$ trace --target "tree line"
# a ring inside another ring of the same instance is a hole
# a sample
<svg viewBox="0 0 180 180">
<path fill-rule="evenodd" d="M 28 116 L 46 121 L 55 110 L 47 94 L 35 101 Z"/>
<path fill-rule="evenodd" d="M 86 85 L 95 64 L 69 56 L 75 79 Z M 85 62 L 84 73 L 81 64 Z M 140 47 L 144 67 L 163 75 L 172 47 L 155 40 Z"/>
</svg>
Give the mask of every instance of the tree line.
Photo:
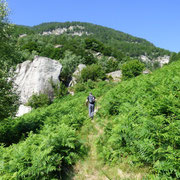
<svg viewBox="0 0 180 180">
<path fill-rule="evenodd" d="M 46 31 L 50 31 L 54 30 L 58 28 L 67 28 L 67 29 L 72 26 L 75 28 L 71 31 L 68 31 L 64 34 L 68 34 L 74 32 L 87 32 L 91 38 L 94 38 L 111 47 L 116 48 L 122 52 L 126 55 L 136 58 L 140 56 L 141 55 L 145 55 L 152 59 L 159 57 L 157 56 L 169 55 L 172 53 L 171 52 L 167 50 L 160 48 L 155 47 L 153 44 L 148 41 L 144 39 L 132 36 L 126 33 L 121 32 L 113 29 L 97 25 L 89 23 L 77 22 L 68 22 L 60 23 L 56 22 L 53 22 L 49 23 L 43 23 L 39 25 L 31 27 L 19 26 L 17 26 L 16 31 L 16 35 L 22 34 L 22 33 L 24 29 L 24 33 L 29 34 L 41 34 Z M 82 35 L 87 37 L 87 35 L 86 34 Z M 81 28 L 79 27 L 83 27 L 83 29 Z"/>
</svg>

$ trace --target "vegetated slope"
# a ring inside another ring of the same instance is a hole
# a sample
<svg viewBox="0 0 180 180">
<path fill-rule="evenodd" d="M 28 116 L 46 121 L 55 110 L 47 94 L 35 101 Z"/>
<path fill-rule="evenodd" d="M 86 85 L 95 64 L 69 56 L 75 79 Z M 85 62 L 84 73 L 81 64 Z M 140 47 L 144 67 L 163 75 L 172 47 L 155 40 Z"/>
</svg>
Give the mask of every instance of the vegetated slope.
<svg viewBox="0 0 180 180">
<path fill-rule="evenodd" d="M 153 173 L 157 175 L 155 179 L 176 179 L 180 178 L 180 110 L 180 60 L 156 71 L 152 74 L 146 75 L 142 75 L 136 78 L 121 83 L 115 88 L 109 91 L 103 98 L 101 104 L 101 108 L 98 113 L 98 118 L 101 123 L 104 124 L 104 119 L 108 120 L 104 126 L 103 125 L 104 131 L 98 142 L 98 152 L 105 162 L 110 163 L 117 163 L 122 161 L 125 159 L 133 166 L 147 166 L 151 167 Z M 149 177 L 153 179 L 153 176 Z"/>
<path fill-rule="evenodd" d="M 62 99 L 57 100 L 51 105 L 45 108 L 39 109 L 20 118 L 14 119 L 12 122 L 1 124 L 0 134 L 8 135 L 9 129 L 12 129 L 10 140 L 14 138 L 15 133 L 21 134 L 14 144 L 8 147 L 0 146 L 0 176 L 4 179 L 18 178 L 43 179 L 57 179 L 62 177 L 62 172 L 66 172 L 69 166 L 75 163 L 78 158 L 84 155 L 87 150 L 86 145 L 87 144 L 81 132 L 82 127 L 91 123 L 87 116 L 87 110 L 84 103 L 89 91 L 92 91 L 95 96 L 101 99 L 98 103 L 99 110 L 96 116 L 96 122 L 102 125 L 102 130 L 97 144 L 99 157 L 106 163 L 119 164 L 125 160 L 132 166 L 145 166 L 150 168 L 152 175 L 148 178 L 163 179 L 178 179 L 180 176 L 180 163 L 179 159 L 180 155 L 179 145 L 180 133 L 180 92 L 180 60 L 160 69 L 149 75 L 142 75 L 136 78 L 122 82 L 115 86 L 106 82 L 99 82 L 94 89 L 88 89 L 84 92 L 77 93 L 75 96 L 67 96 Z M 21 131 L 27 126 L 29 127 L 26 132 Z M 28 131 L 33 131 L 26 138 Z M 6 144 L 6 140 L 2 143 Z"/>
<path fill-rule="evenodd" d="M 67 170 L 69 170 L 71 165 L 75 163 L 78 158 L 85 155 L 87 150 L 86 143 L 80 135 L 81 127 L 86 124 L 90 124 L 90 120 L 87 115 L 88 111 L 85 102 L 87 96 L 90 90 L 87 85 L 87 91 L 85 92 L 79 93 L 74 96 L 69 95 L 55 101 L 52 105 L 44 108 L 40 108 L 19 118 L 13 119 L 6 119 L 2 122 L 0 122 L 0 128 L 1 142 L 8 147 L 0 146 L 0 179 L 6 180 L 13 179 L 60 179 Z M 106 82 L 100 82 L 94 91 L 91 89 L 97 98 L 114 86 Z M 5 136 L 9 138 L 2 138 Z"/>
<path fill-rule="evenodd" d="M 34 34 L 35 33 L 33 29 L 31 27 L 22 25 L 14 25 L 14 32 L 13 32 L 15 36 L 19 37 L 18 36 L 20 35 L 25 34 Z"/>
<path fill-rule="evenodd" d="M 19 51 L 22 57 L 22 61 L 24 61 L 28 59 L 33 60 L 35 55 L 47 57 L 58 60 L 63 61 L 64 58 L 68 56 L 68 59 L 75 56 L 79 56 L 75 59 L 80 59 L 80 61 L 75 64 L 82 62 L 81 63 L 88 65 L 95 63 L 98 63 L 98 58 L 103 60 L 101 61 L 109 61 L 108 64 L 113 66 L 117 66 L 112 70 L 119 68 L 118 65 L 128 59 L 123 53 L 116 48 L 110 47 L 99 41 L 93 38 L 86 37 L 72 36 L 65 34 L 60 35 L 58 36 L 54 35 L 42 36 L 44 35 L 35 34 L 31 34 L 24 37 L 21 37 L 17 39 L 17 46 L 19 47 Z M 106 60 L 102 59 L 106 57 Z M 71 57 L 68 55 L 71 54 Z M 71 53 L 68 52 L 70 51 Z"/>
<path fill-rule="evenodd" d="M 123 32 L 117 31 L 113 29 L 89 23 L 77 22 L 66 22 L 64 23 L 53 22 L 49 23 L 43 23 L 39 25 L 31 27 L 28 28 L 31 30 L 24 29 L 24 33 L 30 34 L 34 33 L 38 34 L 40 33 L 47 32 L 55 30 L 59 28 L 62 29 L 67 29 L 63 32 L 66 34 L 70 34 L 79 33 L 84 37 L 89 37 L 94 38 L 111 47 L 116 48 L 125 54 L 131 57 L 138 57 L 141 55 L 145 55 L 149 57 L 151 59 L 155 58 L 159 56 L 168 55 L 172 54 L 171 53 L 170 51 L 155 47 L 153 44 L 144 39 L 135 37 Z M 22 34 L 23 30 L 22 26 L 16 30 L 16 34 Z"/>
</svg>

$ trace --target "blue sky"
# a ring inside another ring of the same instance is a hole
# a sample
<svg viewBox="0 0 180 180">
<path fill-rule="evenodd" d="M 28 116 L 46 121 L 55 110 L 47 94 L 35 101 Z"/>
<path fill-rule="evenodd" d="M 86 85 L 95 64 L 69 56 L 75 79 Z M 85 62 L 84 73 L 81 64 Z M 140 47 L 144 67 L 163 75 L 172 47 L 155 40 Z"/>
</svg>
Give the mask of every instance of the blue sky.
<svg viewBox="0 0 180 180">
<path fill-rule="evenodd" d="M 167 49 L 172 51 L 179 52 L 180 50 L 180 0 L 7 0 L 10 10 L 11 8 L 10 21 L 16 24 L 33 26 L 45 22 L 56 22 L 75 21 L 88 22 L 112 28 L 132 35 L 143 38 L 151 42 L 155 45 L 159 47 Z"/>
</svg>

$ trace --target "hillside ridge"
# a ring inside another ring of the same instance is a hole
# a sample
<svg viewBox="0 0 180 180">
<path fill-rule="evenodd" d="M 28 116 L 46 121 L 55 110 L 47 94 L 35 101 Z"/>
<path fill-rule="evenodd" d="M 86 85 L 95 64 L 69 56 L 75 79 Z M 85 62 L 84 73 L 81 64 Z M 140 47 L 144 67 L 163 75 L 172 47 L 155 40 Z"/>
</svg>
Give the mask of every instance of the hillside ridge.
<svg viewBox="0 0 180 180">
<path fill-rule="evenodd" d="M 122 52 L 129 56 L 138 58 L 142 55 L 146 56 L 150 59 L 156 58 L 160 56 L 168 55 L 168 57 L 171 53 L 170 51 L 154 46 L 152 43 L 142 38 L 136 37 L 126 33 L 107 27 L 90 23 L 76 22 L 66 22 L 62 23 L 56 22 L 50 22 L 48 23 L 44 23 L 34 26 L 30 27 L 16 26 L 16 33 L 17 35 L 28 34 L 36 34 L 53 35 L 51 34 L 60 35 L 66 34 L 69 35 L 87 37 L 94 38 L 109 46 L 116 48 Z"/>
</svg>

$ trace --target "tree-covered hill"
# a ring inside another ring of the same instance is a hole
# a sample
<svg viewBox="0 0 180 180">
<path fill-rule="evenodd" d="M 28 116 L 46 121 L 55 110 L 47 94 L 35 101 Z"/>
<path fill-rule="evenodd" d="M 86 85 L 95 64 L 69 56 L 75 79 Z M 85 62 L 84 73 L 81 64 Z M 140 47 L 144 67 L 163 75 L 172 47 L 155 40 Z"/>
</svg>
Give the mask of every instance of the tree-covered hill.
<svg viewBox="0 0 180 180">
<path fill-rule="evenodd" d="M 113 47 L 111 48 L 116 48 L 126 55 L 130 56 L 131 57 L 136 57 L 136 58 L 142 55 L 144 55 L 150 58 L 151 59 L 156 58 L 159 56 L 170 55 L 171 53 L 170 51 L 159 48 L 155 46 L 147 40 L 129 35 L 129 34 L 125 33 L 109 28 L 89 23 L 77 22 L 68 22 L 60 23 L 56 22 L 53 22 L 49 23 L 43 23 L 39 25 L 31 27 L 16 26 L 16 35 L 24 34 L 41 34 L 54 31 L 55 30 L 60 29 L 61 34 L 78 35 L 83 37 L 87 37 L 94 38 L 108 46 Z"/>
</svg>

